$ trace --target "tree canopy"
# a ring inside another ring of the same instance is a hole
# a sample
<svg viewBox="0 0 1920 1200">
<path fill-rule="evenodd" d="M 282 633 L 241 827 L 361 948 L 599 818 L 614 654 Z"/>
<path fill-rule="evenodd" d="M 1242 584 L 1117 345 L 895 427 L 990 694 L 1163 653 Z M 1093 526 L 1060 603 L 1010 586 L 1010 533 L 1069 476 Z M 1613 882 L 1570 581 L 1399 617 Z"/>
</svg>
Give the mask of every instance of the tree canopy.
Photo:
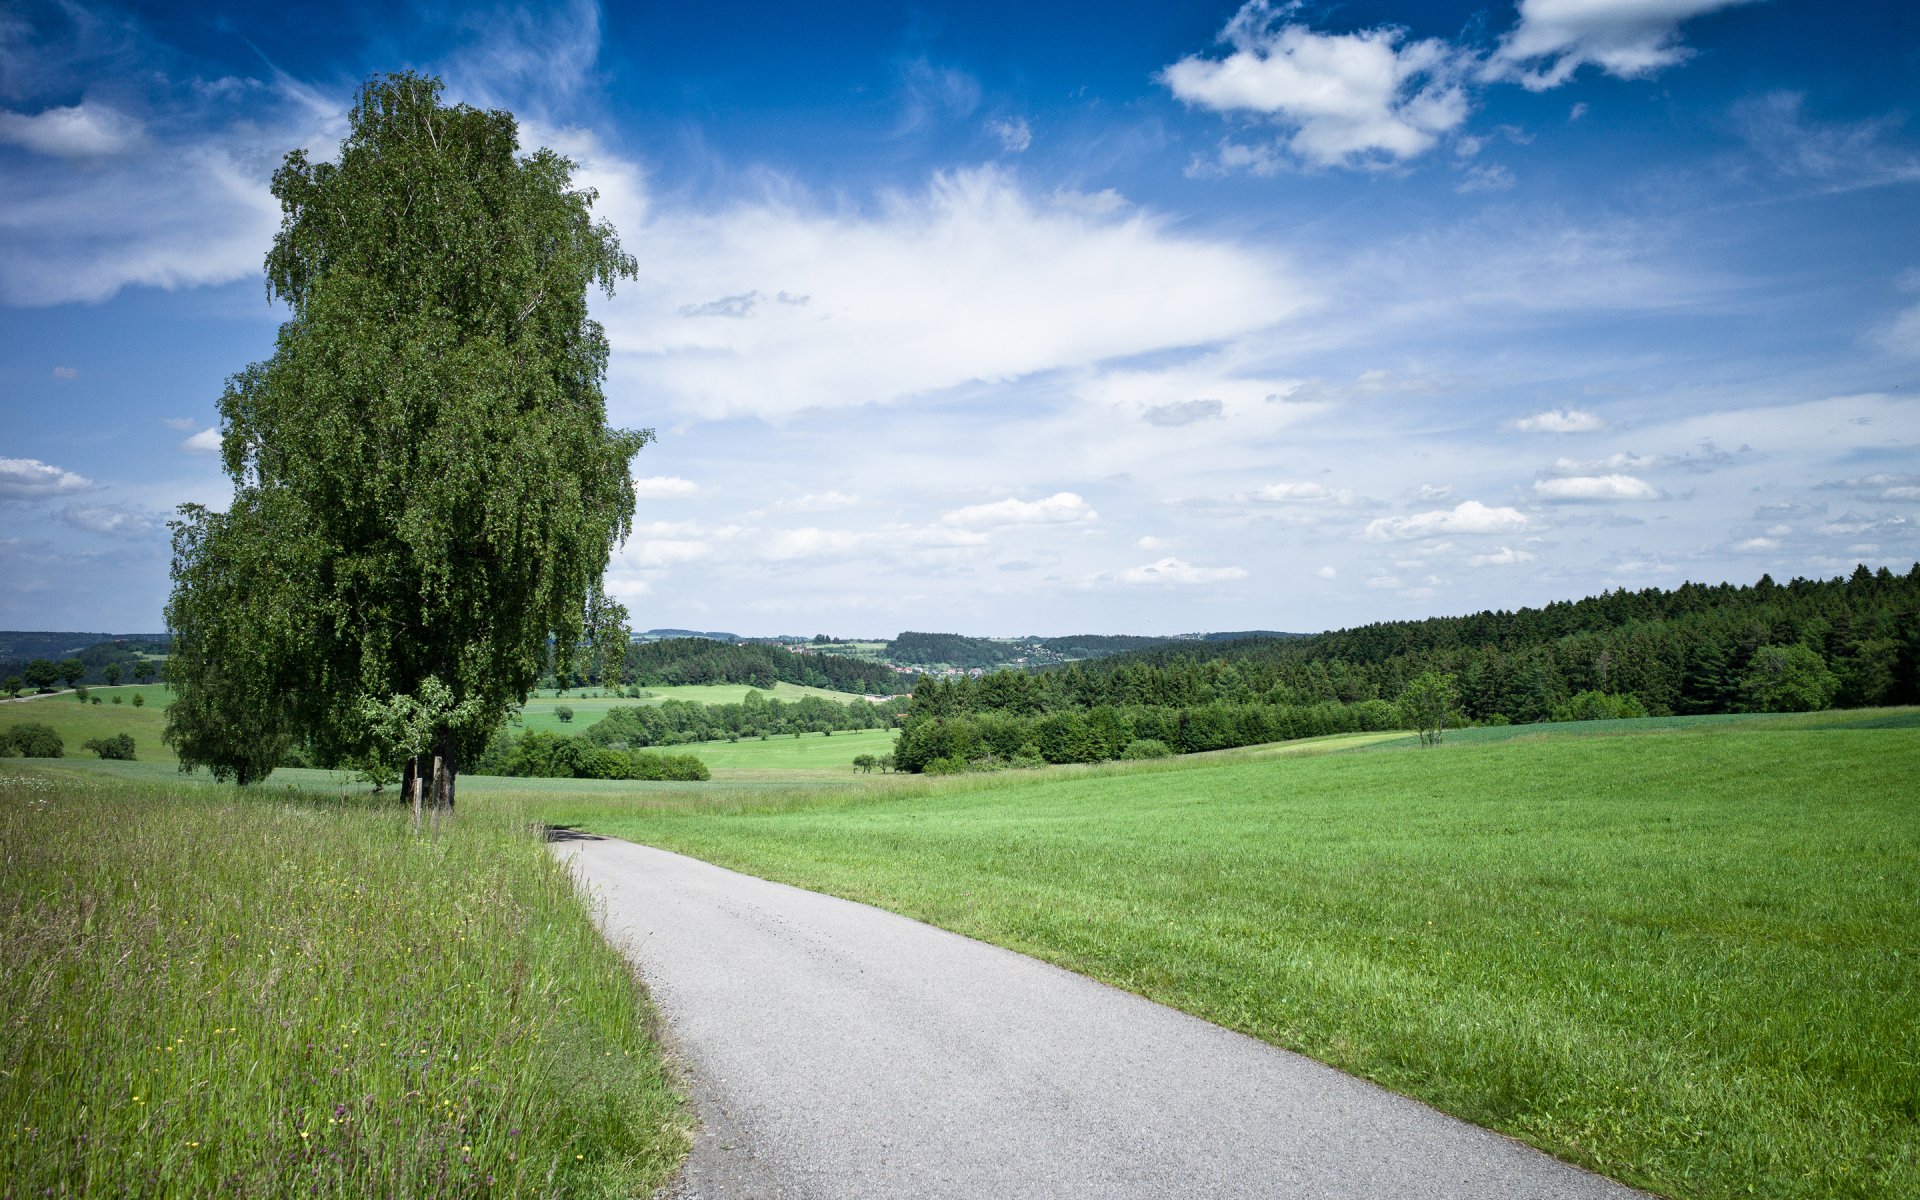
<svg viewBox="0 0 1920 1200">
<path fill-rule="evenodd" d="M 609 428 L 603 391 L 608 343 L 588 311 L 588 290 L 636 273 L 613 228 L 592 218 L 593 192 L 571 187 L 572 162 L 546 149 L 522 156 L 512 114 L 442 103 L 439 80 L 398 73 L 362 85 L 336 163 L 290 152 L 272 180 L 283 221 L 266 260 L 267 293 L 290 308 L 271 357 L 231 376 L 220 402 L 223 464 L 236 489 L 227 514 L 186 506 L 175 524 L 174 590 L 167 617 L 175 639 L 167 674 L 180 695 L 167 731 L 183 762 L 254 778 L 263 773 L 255 738 L 299 740 L 324 765 L 399 753 L 440 759 L 446 781 L 533 686 L 552 651 L 571 656 L 612 549 L 629 532 L 635 501 L 628 465 L 652 433 Z"/>
</svg>

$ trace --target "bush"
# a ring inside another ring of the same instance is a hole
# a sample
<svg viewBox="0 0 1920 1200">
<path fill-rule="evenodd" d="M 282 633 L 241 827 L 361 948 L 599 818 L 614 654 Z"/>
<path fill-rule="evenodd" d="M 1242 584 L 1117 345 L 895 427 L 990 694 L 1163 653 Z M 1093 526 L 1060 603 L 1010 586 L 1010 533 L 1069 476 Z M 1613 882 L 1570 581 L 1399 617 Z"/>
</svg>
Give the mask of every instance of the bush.
<svg viewBox="0 0 1920 1200">
<path fill-rule="evenodd" d="M 1575 694 L 1568 701 L 1553 708 L 1549 719 L 1554 722 L 1624 719 L 1646 717 L 1646 711 L 1637 698 L 1631 694 L 1614 694 L 1588 690 Z"/>
<path fill-rule="evenodd" d="M 1136 739 L 1128 744 L 1120 758 L 1127 760 L 1140 760 L 1166 758 L 1172 756 L 1173 752 L 1166 743 L 1157 739 Z"/>
<path fill-rule="evenodd" d="M 64 743 L 56 731 L 51 727 L 44 724 L 28 722 L 11 725 L 4 734 L 0 734 L 0 755 L 34 758 L 55 758 L 64 757 Z"/>
<path fill-rule="evenodd" d="M 557 719 L 563 723 L 569 723 L 573 720 L 574 712 L 570 706 L 561 705 L 554 708 L 554 713 Z"/>
<path fill-rule="evenodd" d="M 83 743 L 83 748 L 93 751 L 102 759 L 135 760 L 135 742 L 131 735 L 122 733 L 111 736 L 90 739 Z"/>
<path fill-rule="evenodd" d="M 1009 760 L 1009 765 L 1016 769 L 1034 769 L 1046 766 L 1046 761 L 1034 745 L 1028 744 L 1021 747 Z"/>
<path fill-rule="evenodd" d="M 145 706 L 144 695 L 136 692 L 132 697 L 131 702 L 132 706 L 137 707 Z"/>
<path fill-rule="evenodd" d="M 119 694 L 115 693 L 112 698 L 112 704 L 123 704 L 123 697 Z"/>
<path fill-rule="evenodd" d="M 933 775 L 955 775 L 965 773 L 968 769 L 966 761 L 958 757 L 948 756 L 933 759 L 927 762 L 922 769 L 922 774 Z"/>
</svg>

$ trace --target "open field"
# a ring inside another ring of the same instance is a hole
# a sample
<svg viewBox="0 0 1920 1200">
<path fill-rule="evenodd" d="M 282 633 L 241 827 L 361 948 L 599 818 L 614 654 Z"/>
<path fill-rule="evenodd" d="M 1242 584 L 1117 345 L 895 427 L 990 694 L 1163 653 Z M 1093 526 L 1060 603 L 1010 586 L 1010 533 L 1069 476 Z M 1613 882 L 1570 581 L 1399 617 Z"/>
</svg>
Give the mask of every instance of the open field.
<svg viewBox="0 0 1920 1200">
<path fill-rule="evenodd" d="M 244 793 L 210 784 L 155 786 L 128 777 L 165 770 L 159 763 L 23 764 L 0 764 L 0 1012 L 0 1191 L 9 1194 L 310 1196 L 540 1194 L 631 1196 L 660 1183 L 684 1151 L 684 1122 L 649 1033 L 649 1012 L 622 960 L 598 936 L 570 885 L 513 802 L 470 805 L 433 840 L 414 838 L 399 810 L 298 799 L 283 789 Z"/>
<path fill-rule="evenodd" d="M 791 702 L 811 695 L 844 703 L 858 696 L 779 681 L 772 690 L 754 689 L 746 685 L 694 685 L 645 688 L 654 695 L 639 700 L 610 697 L 602 694 L 587 698 L 581 690 L 561 694 L 545 689 L 530 697 L 520 716 L 525 728 L 553 732 L 579 732 L 598 720 L 613 707 L 661 703 L 670 699 L 706 704 L 740 703 L 748 693 L 758 690 L 766 698 Z M 576 713 L 571 723 L 563 723 L 553 713 L 558 706 L 568 706 Z M 584 692 L 593 693 L 599 690 L 590 688 Z"/>
<path fill-rule="evenodd" d="M 1624 1180 L 1673 1196 L 1920 1196 L 1920 968 L 1920 804 L 1911 785 L 1920 768 L 1913 712 L 1881 711 L 1647 726 L 1652 735 L 1559 726 L 1454 738 L 1431 752 L 1404 745 L 1283 757 L 1243 751 L 1213 760 L 997 775 L 818 794 L 770 793 L 771 811 L 730 799 L 709 808 L 611 806 L 555 795 L 550 810 L 603 831 L 887 908 L 1024 951 L 1334 1064 Z"/>
<path fill-rule="evenodd" d="M 890 729 L 822 733 L 746 738 L 737 742 L 713 741 L 664 748 L 665 752 L 693 754 L 714 769 L 827 771 L 850 775 L 855 773 L 851 760 L 862 753 L 880 756 L 891 752 L 897 734 Z"/>
<path fill-rule="evenodd" d="M 80 703 L 72 693 L 39 697 L 29 701 L 0 704 L 0 730 L 15 723 L 40 723 L 53 727 L 63 740 L 66 756 L 95 757 L 81 746 L 86 740 L 128 732 L 135 740 L 137 759 L 170 762 L 177 761 L 172 749 L 164 744 L 161 737 L 165 724 L 164 707 L 171 703 L 171 689 L 158 684 L 89 687 L 89 696 L 100 696 L 102 704 Z M 144 705 L 136 708 L 131 701 L 135 694 L 143 695 Z M 112 703 L 115 696 L 121 697 L 122 704 Z"/>
</svg>

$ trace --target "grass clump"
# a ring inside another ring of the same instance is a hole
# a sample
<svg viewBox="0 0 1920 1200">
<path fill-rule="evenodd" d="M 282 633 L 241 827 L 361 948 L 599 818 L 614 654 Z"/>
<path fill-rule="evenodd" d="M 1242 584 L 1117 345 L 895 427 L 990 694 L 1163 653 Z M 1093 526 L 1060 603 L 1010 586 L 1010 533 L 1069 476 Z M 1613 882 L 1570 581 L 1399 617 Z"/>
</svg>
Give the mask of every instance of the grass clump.
<svg viewBox="0 0 1920 1200">
<path fill-rule="evenodd" d="M 1341 753 L 1241 752 L 1206 764 L 1165 760 L 1070 774 L 976 776 L 770 811 L 570 813 L 590 827 L 883 907 L 1032 954 L 1330 1063 L 1625 1181 L 1671 1196 L 1920 1198 L 1920 798 L 1920 742 L 1909 722 L 1890 718 L 1857 728 L 1811 728 L 1799 717 L 1716 725 L 1657 724 L 1654 735 L 1551 733 Z"/>
<path fill-rule="evenodd" d="M 466 804 L 437 840 L 415 839 L 401 813 L 333 800 L 190 785 L 167 787 L 0 769 L 0 1147 L 0 1194 L 325 1196 L 634 1195 L 664 1180 L 685 1145 L 678 1106 L 649 1035 L 649 1011 L 624 963 L 591 926 L 565 873 L 510 805 Z"/>
</svg>

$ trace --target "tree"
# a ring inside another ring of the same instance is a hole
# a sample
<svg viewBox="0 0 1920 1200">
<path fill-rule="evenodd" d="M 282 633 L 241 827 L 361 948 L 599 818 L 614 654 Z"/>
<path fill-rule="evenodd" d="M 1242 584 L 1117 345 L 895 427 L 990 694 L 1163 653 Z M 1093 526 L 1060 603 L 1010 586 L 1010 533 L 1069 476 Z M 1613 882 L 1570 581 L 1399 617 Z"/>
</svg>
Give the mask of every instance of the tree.
<svg viewBox="0 0 1920 1200">
<path fill-rule="evenodd" d="M 58 758 L 64 756 L 64 744 L 58 733 L 49 725 L 28 722 L 11 725 L 4 733 L 0 733 L 0 755 L 17 756 L 33 758 Z"/>
<path fill-rule="evenodd" d="M 866 773 L 871 773 L 878 764 L 877 758 L 873 755 L 863 753 L 855 757 L 852 762 L 856 770 Z"/>
<path fill-rule="evenodd" d="M 22 677 L 18 675 L 11 675 L 5 678 L 4 687 L 9 698 L 17 698 L 26 685 Z"/>
<path fill-rule="evenodd" d="M 129 760 L 135 759 L 135 743 L 131 735 L 124 733 L 91 739 L 83 743 L 83 748 L 93 751 L 102 759 Z"/>
<path fill-rule="evenodd" d="M 1401 714 L 1407 725 L 1417 731 L 1424 746 L 1432 746 L 1439 743 L 1457 704 L 1457 697 L 1451 676 L 1427 670 L 1410 681 L 1398 702 Z"/>
<path fill-rule="evenodd" d="M 133 694 L 130 703 L 135 707 L 141 707 L 145 703 L 143 694 L 137 692 Z"/>
<path fill-rule="evenodd" d="M 84 676 L 86 672 L 86 664 L 76 657 L 70 657 L 60 661 L 58 665 L 59 677 L 70 687 L 75 687 Z"/>
<path fill-rule="evenodd" d="M 50 689 L 60 678 L 58 664 L 48 659 L 32 659 L 26 666 L 24 674 L 27 685 L 41 691 Z"/>
<path fill-rule="evenodd" d="M 259 763 L 257 731 L 303 741 L 325 766 L 382 752 L 377 717 L 405 697 L 427 705 L 430 683 L 447 691 L 423 747 L 407 755 L 407 780 L 430 777 L 436 802 L 452 803 L 456 773 L 535 684 L 547 661 L 570 662 L 612 548 L 629 532 L 635 502 L 628 464 L 652 433 L 609 428 L 601 388 L 609 350 L 602 330 L 587 314 L 587 290 L 637 273 L 610 226 L 592 220 L 593 192 L 571 188 L 572 163 L 546 149 L 521 157 L 511 114 L 440 104 L 440 81 L 403 73 L 374 78 L 361 87 L 336 164 L 292 152 L 272 179 L 283 220 L 266 262 L 269 297 L 290 307 L 271 358 L 233 375 L 220 402 L 223 463 L 236 488 L 226 515 L 185 507 L 177 525 L 169 680 L 180 694 L 169 730 L 185 765 Z"/>
<path fill-rule="evenodd" d="M 1806 646 L 1797 644 L 1789 646 L 1765 646 L 1756 651 L 1742 680 L 1741 691 L 1750 711 L 1773 712 L 1813 711 L 1828 708 L 1840 687 L 1840 682 L 1817 652 Z"/>
<path fill-rule="evenodd" d="M 569 723 L 573 720 L 574 712 L 570 706 L 564 705 L 555 706 L 554 713 L 557 719 L 563 723 Z"/>
<path fill-rule="evenodd" d="M 133 677 L 137 683 L 148 683 L 156 676 L 156 668 L 153 660 L 141 659 L 133 666 Z"/>
<path fill-rule="evenodd" d="M 118 662 L 108 664 L 103 668 L 102 675 L 108 686 L 116 685 L 122 676 L 123 668 Z"/>
</svg>

